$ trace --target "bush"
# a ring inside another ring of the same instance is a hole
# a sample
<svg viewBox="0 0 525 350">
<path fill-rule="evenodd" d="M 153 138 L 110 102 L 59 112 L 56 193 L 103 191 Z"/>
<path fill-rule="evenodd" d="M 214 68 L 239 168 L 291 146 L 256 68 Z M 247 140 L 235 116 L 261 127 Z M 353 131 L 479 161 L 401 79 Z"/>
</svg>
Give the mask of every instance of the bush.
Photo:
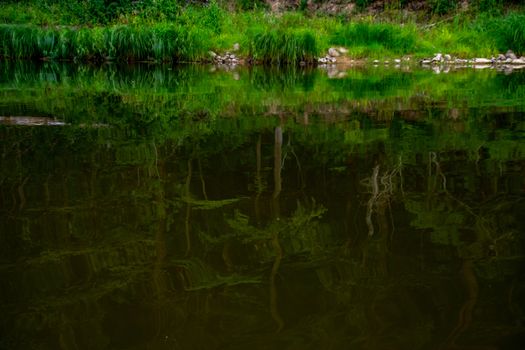
<svg viewBox="0 0 525 350">
<path fill-rule="evenodd" d="M 236 0 L 236 7 L 237 9 L 246 11 L 247 10 L 251 10 L 264 9 L 268 8 L 268 4 L 263 0 Z"/>
<path fill-rule="evenodd" d="M 431 0 L 431 9 L 432 13 L 439 15 L 444 15 L 457 8 L 458 1 L 456 0 Z"/>
<path fill-rule="evenodd" d="M 369 5 L 374 0 L 356 0 L 355 2 L 358 8 L 363 9 Z"/>
<path fill-rule="evenodd" d="M 110 23 L 123 13 L 130 12 L 133 6 L 131 0 L 82 0 L 78 1 L 56 0 L 51 2 L 59 5 L 59 7 L 63 9 L 64 15 L 71 22 L 81 23 L 104 24 Z"/>
<path fill-rule="evenodd" d="M 503 4 L 503 0 L 475 0 L 473 4 L 480 12 L 500 12 Z"/>
</svg>

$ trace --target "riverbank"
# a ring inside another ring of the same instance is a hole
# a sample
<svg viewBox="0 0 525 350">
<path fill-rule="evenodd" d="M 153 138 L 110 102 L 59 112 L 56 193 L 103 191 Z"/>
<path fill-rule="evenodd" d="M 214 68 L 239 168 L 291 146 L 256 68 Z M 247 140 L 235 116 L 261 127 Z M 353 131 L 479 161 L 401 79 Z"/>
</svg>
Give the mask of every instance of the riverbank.
<svg viewBox="0 0 525 350">
<path fill-rule="evenodd" d="M 507 13 L 489 14 L 485 13 L 469 14 L 458 12 L 455 16 L 444 18 L 438 17 L 431 23 L 419 23 L 415 21 L 381 21 L 374 17 L 360 18 L 314 16 L 299 12 L 272 13 L 262 10 L 229 12 L 214 3 L 208 6 L 186 9 L 170 20 L 160 17 L 155 20 L 151 17 L 131 17 L 103 25 L 61 25 L 53 23 L 39 25 L 27 24 L 20 20 L 0 25 L 0 55 L 3 59 L 64 60 L 97 62 L 110 61 L 201 62 L 224 61 L 230 60 L 234 63 L 301 64 L 309 65 L 330 63 L 330 57 L 324 57 L 331 48 L 344 47 L 344 56 L 350 60 L 370 61 L 395 59 L 399 57 L 408 56 L 415 60 L 432 57 L 438 52 L 444 52 L 460 59 L 470 59 L 478 57 L 493 57 L 512 49 L 519 57 L 525 53 L 525 12 L 519 9 Z M 6 16 L 0 16 L 7 23 Z"/>
</svg>

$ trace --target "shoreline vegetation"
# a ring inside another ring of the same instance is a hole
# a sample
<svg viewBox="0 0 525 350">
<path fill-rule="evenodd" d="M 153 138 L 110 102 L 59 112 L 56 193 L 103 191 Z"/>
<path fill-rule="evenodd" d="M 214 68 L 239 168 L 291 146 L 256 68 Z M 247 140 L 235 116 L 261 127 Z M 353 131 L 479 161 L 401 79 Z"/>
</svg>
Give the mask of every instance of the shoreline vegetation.
<svg viewBox="0 0 525 350">
<path fill-rule="evenodd" d="M 165 0 L 133 2 L 128 13 L 116 5 L 125 4 L 125 0 L 111 2 L 113 8 L 100 0 L 100 7 L 98 11 L 84 7 L 74 9 L 71 4 L 85 6 L 98 1 L 27 0 L 19 3 L 10 3 L 0 6 L 0 58 L 7 60 L 45 60 L 87 62 L 119 61 L 124 62 L 210 62 L 230 64 L 292 64 L 311 65 L 329 63 L 331 58 L 335 61 L 377 63 L 379 59 L 408 59 L 417 60 L 432 57 L 441 52 L 459 59 L 472 59 L 478 57 L 495 57 L 510 50 L 519 57 L 525 54 L 525 9 L 523 5 L 503 6 L 504 1 L 490 0 L 501 6 L 483 10 L 480 4 L 489 0 L 478 0 L 478 6 L 472 4 L 466 9 L 435 7 L 429 12 L 408 14 L 403 8 L 390 8 L 374 15 L 366 11 L 336 16 L 310 12 L 300 7 L 294 11 L 274 12 L 262 5 L 244 9 L 232 9 L 228 2 L 186 3 Z M 443 5 L 454 0 L 432 0 Z M 332 48 L 344 48 L 335 53 Z M 312 2 L 300 1 L 307 6 Z"/>
</svg>

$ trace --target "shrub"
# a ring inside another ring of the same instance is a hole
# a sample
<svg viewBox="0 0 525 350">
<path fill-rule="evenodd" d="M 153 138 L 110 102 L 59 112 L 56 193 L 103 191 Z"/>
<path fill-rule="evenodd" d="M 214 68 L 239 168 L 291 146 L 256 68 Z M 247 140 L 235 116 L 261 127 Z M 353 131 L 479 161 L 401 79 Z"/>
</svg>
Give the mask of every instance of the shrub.
<svg viewBox="0 0 525 350">
<path fill-rule="evenodd" d="M 456 9 L 458 2 L 457 0 L 432 0 L 430 4 L 432 13 L 439 15 L 443 15 L 455 9 Z"/>
<path fill-rule="evenodd" d="M 501 7 L 503 3 L 503 0 L 475 0 L 473 4 L 475 5 L 480 12 L 499 12 L 501 11 Z"/>
<path fill-rule="evenodd" d="M 251 10 L 264 9 L 268 8 L 268 4 L 263 0 L 237 0 L 235 1 L 236 5 L 236 8 L 240 10 Z"/>
<path fill-rule="evenodd" d="M 356 0 L 355 2 L 358 8 L 363 9 L 369 5 L 374 0 Z"/>
</svg>

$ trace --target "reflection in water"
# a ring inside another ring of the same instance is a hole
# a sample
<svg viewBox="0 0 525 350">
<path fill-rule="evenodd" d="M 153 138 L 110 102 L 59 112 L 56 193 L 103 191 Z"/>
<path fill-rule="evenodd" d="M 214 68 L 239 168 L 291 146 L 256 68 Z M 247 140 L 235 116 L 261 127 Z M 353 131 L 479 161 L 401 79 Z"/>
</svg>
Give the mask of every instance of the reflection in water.
<svg viewBox="0 0 525 350">
<path fill-rule="evenodd" d="M 445 77 L 425 72 L 349 72 L 335 83 L 315 72 L 240 71 L 238 81 L 220 73 L 209 74 L 196 67 L 166 71 L 161 67 L 124 70 L 56 66 L 10 68 L 0 79 L 0 115 L 39 115 L 67 121 L 67 125 L 0 125 L 0 313 L 0 349 L 520 349 L 525 333 L 524 235 L 525 169 L 523 75 L 501 76 L 493 72 L 451 73 Z M 90 127 L 103 121 L 108 127 Z"/>
<path fill-rule="evenodd" d="M 281 262 L 283 255 L 283 251 L 279 239 L 279 229 L 272 233 L 271 241 L 276 254 L 274 263 L 273 264 L 270 277 L 270 306 L 272 317 L 275 321 L 277 325 L 277 332 L 281 331 L 284 326 L 284 322 L 278 310 L 277 301 L 277 295 L 276 278 Z M 280 205 L 279 201 L 282 188 L 282 183 L 281 174 L 283 133 L 281 125 L 275 128 L 274 163 L 274 189 L 272 197 L 273 211 L 273 219 L 279 226 L 280 216 Z"/>
<path fill-rule="evenodd" d="M 186 249 L 185 257 L 189 255 L 191 250 L 190 224 L 191 209 L 191 199 L 190 201 L 191 195 L 190 189 L 192 174 L 192 163 L 193 161 L 191 157 L 187 162 L 187 174 L 185 186 L 185 194 L 187 201 L 186 205 L 185 224 Z"/>
<path fill-rule="evenodd" d="M 459 316 L 457 325 L 448 337 L 445 343 L 445 349 L 454 349 L 461 348 L 456 343 L 456 341 L 461 334 L 468 329 L 472 321 L 474 307 L 477 301 L 479 287 L 473 270 L 472 261 L 468 260 L 465 260 L 462 265 L 462 273 L 467 293 L 467 297 L 459 312 Z"/>
</svg>

